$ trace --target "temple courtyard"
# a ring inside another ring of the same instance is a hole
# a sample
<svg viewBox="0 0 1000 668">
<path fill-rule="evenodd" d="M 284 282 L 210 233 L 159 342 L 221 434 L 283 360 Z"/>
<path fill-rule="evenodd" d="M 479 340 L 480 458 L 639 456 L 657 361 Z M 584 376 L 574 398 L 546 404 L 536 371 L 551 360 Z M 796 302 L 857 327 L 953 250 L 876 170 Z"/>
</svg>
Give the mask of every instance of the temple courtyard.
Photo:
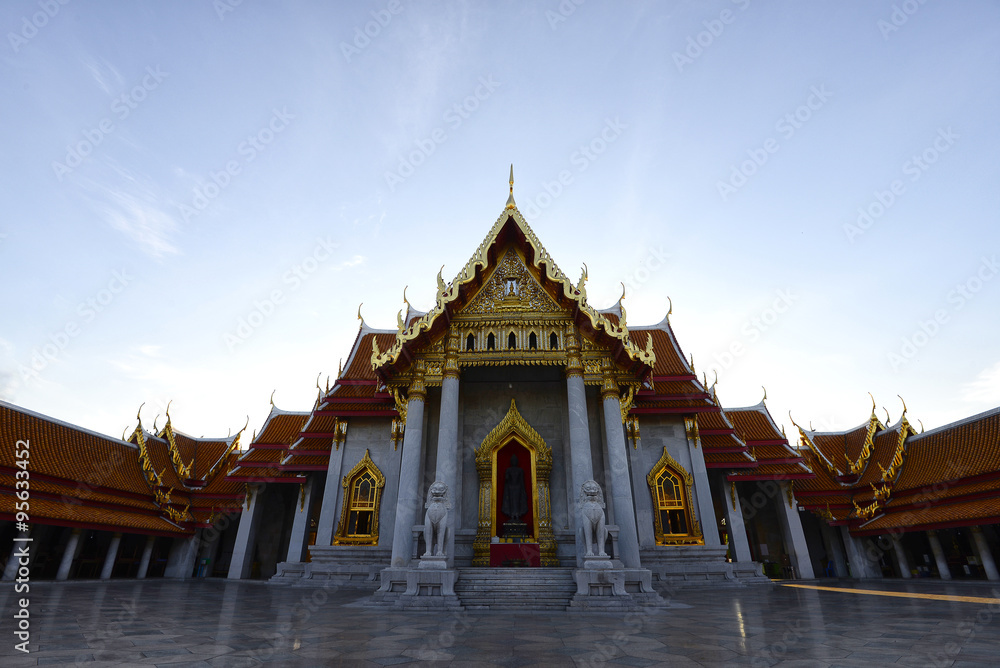
<svg viewBox="0 0 1000 668">
<path fill-rule="evenodd" d="M 786 581 L 740 588 L 688 588 L 663 593 L 667 604 L 633 613 L 556 612 L 397 612 L 368 607 L 369 590 L 279 586 L 256 581 L 199 580 L 31 582 L 29 595 L 30 653 L 17 652 L 11 622 L 23 596 L 7 586 L 0 595 L 5 641 L 0 651 L 0 665 L 11 666 L 80 664 L 226 667 L 264 664 L 314 666 L 328 665 L 581 666 L 712 666 L 718 665 L 785 666 L 994 666 L 1000 653 L 1000 588 L 986 582 L 813 580 Z"/>
</svg>

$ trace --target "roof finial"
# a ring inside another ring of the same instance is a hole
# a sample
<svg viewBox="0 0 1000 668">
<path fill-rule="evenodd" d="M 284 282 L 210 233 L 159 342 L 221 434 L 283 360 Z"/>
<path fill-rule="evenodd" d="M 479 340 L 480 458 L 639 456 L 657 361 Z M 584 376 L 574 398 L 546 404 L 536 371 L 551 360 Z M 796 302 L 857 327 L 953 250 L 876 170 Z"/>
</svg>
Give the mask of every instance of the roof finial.
<svg viewBox="0 0 1000 668">
<path fill-rule="evenodd" d="M 901 400 L 903 407 L 903 413 L 901 417 L 902 420 L 903 416 L 904 418 L 907 411 L 907 406 L 906 408 L 905 400 L 900 396 L 902 395 L 897 395 Z"/>
<path fill-rule="evenodd" d="M 762 384 L 763 396 L 761 403 L 762 403 L 766 401 L 767 397 L 766 386 L 765 388 Z"/>
<path fill-rule="evenodd" d="M 513 196 L 513 186 L 514 182 L 513 171 L 513 166 L 511 163 L 509 183 L 510 187 L 510 193 L 506 205 L 506 209 L 512 209 L 517 208 Z"/>
<path fill-rule="evenodd" d="M 672 314 L 672 302 L 671 298 L 667 295 L 669 306 L 669 308 L 667 313 L 666 316 L 667 321 L 669 322 L 670 315 Z"/>
<path fill-rule="evenodd" d="M 361 324 L 360 324 L 359 328 L 363 328 L 365 323 L 363 317 L 361 313 L 361 307 L 363 306 L 363 302 L 359 304 L 358 310 L 357 314 L 357 317 Z"/>
</svg>

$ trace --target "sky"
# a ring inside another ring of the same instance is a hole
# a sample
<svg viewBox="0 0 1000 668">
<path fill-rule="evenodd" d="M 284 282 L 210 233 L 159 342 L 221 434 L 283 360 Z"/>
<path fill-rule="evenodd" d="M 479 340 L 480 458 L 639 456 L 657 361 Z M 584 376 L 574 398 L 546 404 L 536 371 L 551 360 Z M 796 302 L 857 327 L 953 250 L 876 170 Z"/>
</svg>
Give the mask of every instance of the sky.
<svg viewBox="0 0 1000 668">
<path fill-rule="evenodd" d="M 439 267 L 447 281 L 458 273 L 504 209 L 513 162 L 517 206 L 561 269 L 575 282 L 586 262 L 589 300 L 596 308 L 612 306 L 623 292 L 630 325 L 656 324 L 667 314 L 683 349 L 729 407 L 757 404 L 763 395 L 778 423 L 839 431 L 867 421 L 873 393 L 880 417 L 898 420 L 905 399 L 910 420 L 929 429 L 1000 405 L 1000 3 L 983 1 L 651 2 L 275 2 L 224 0 L 131 3 L 7 0 L 0 7 L 0 399 L 113 436 L 133 428 L 138 407 L 147 428 L 170 405 L 175 428 L 198 437 L 260 428 L 271 406 L 305 411 L 348 353 L 358 331 L 358 306 L 370 327 L 394 328 L 404 295 L 422 311 L 433 306 Z"/>
</svg>

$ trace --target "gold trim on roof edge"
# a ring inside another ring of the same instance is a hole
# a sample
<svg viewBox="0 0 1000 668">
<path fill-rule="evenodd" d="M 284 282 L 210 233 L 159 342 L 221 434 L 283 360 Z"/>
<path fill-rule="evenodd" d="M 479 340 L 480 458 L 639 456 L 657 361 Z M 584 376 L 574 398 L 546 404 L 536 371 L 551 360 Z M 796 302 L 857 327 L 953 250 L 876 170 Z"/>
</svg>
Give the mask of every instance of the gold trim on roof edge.
<svg viewBox="0 0 1000 668">
<path fill-rule="evenodd" d="M 564 296 L 577 303 L 579 310 L 589 318 L 591 326 L 595 329 L 601 328 L 609 335 L 621 341 L 630 359 L 644 363 L 651 368 L 655 365 L 656 357 L 649 344 L 644 351 L 631 342 L 625 322 L 618 327 L 587 303 L 585 290 L 577 289 L 557 266 L 515 205 L 505 209 L 464 267 L 450 284 L 445 284 L 439 271 L 437 278 L 438 288 L 435 306 L 418 320 L 407 327 L 398 331 L 393 345 L 386 352 L 381 352 L 373 340 L 371 363 L 373 371 L 397 361 L 406 342 L 414 340 L 422 333 L 431 329 L 437 317 L 444 313 L 446 306 L 457 298 L 461 287 L 475 279 L 477 269 L 487 269 L 489 265 L 488 252 L 509 217 L 518 225 L 532 249 L 534 256 L 531 265 L 551 281 L 562 285 Z M 546 267 L 542 273 L 543 262 Z"/>
</svg>

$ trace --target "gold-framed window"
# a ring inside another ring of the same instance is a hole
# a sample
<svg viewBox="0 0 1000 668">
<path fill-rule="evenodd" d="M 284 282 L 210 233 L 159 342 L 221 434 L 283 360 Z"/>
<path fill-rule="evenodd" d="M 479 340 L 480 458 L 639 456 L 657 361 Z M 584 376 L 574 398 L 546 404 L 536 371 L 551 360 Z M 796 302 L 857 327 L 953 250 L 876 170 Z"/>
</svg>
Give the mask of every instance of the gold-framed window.
<svg viewBox="0 0 1000 668">
<path fill-rule="evenodd" d="M 379 515 L 381 495 L 385 482 L 384 476 L 371 459 L 367 448 L 364 456 L 344 479 L 342 484 L 344 493 L 341 517 L 333 544 L 377 545 L 379 536 Z"/>
<path fill-rule="evenodd" d="M 701 528 L 691 506 L 693 480 L 690 474 L 677 462 L 672 458 L 664 446 L 662 456 L 647 476 L 653 502 L 654 528 L 657 545 L 704 544 Z"/>
</svg>

